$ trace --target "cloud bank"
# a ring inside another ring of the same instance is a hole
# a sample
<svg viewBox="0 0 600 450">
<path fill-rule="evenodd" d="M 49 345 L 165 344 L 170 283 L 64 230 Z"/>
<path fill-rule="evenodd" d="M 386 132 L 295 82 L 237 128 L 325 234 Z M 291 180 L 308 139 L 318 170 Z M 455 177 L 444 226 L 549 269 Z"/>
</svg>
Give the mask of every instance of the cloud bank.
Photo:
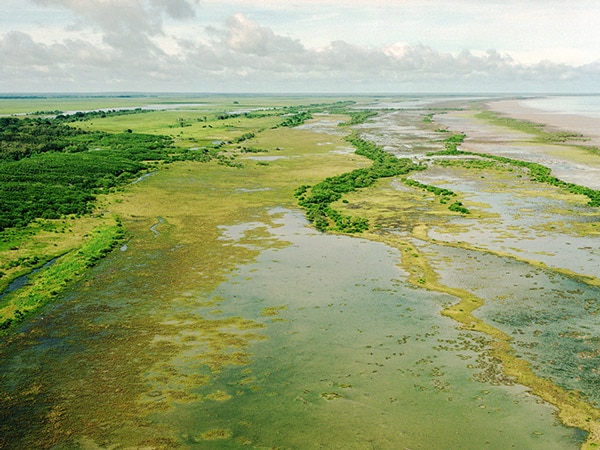
<svg viewBox="0 0 600 450">
<path fill-rule="evenodd" d="M 383 46 L 371 47 L 340 40 L 318 47 L 311 47 L 292 37 L 282 35 L 240 13 L 231 16 L 219 25 L 194 27 L 202 10 L 194 0 L 92 0 L 85 2 L 77 0 L 34 0 L 43 7 L 67 9 L 73 19 L 61 35 L 54 35 L 52 39 L 35 39 L 31 33 L 13 30 L 0 34 L 0 92 L 95 91 L 266 92 L 593 92 L 600 86 L 600 62 L 579 67 L 543 61 L 523 65 L 510 56 L 492 49 L 485 52 L 465 50 L 458 53 L 443 52 L 424 44 L 398 42 Z M 187 32 L 180 32 L 185 23 Z"/>
</svg>

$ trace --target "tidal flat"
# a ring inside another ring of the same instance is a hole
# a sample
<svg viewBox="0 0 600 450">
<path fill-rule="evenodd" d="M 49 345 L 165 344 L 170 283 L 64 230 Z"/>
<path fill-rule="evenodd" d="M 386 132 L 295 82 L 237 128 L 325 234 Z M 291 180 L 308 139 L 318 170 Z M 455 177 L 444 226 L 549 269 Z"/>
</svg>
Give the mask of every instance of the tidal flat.
<svg viewBox="0 0 600 450">
<path fill-rule="evenodd" d="M 532 136 L 474 119 L 474 100 L 421 99 L 399 98 L 381 99 L 359 98 L 348 112 L 333 107 L 296 127 L 276 127 L 277 117 L 210 119 L 211 112 L 280 106 L 286 100 L 257 98 L 210 105 L 195 97 L 178 129 L 178 112 L 162 111 L 83 122 L 82 127 L 111 130 L 143 127 L 146 132 L 169 133 L 178 145 L 191 148 L 253 132 L 253 136 L 221 148 L 239 165 L 190 161 L 169 163 L 103 200 L 102 212 L 120 217 L 128 240 L 53 300 L 4 336 L 0 348 L 0 448 L 136 448 L 287 448 L 394 449 L 398 448 L 533 449 L 591 448 L 600 443 L 598 432 L 598 314 L 600 307 L 598 242 L 600 211 L 585 204 L 587 198 L 530 180 L 526 171 L 499 164 L 476 165 L 471 158 L 435 156 L 451 133 L 466 133 L 465 145 L 502 153 L 507 147 L 537 151 Z M 347 193 L 331 207 L 369 220 L 370 229 L 360 235 L 318 231 L 307 221 L 293 194 L 298 187 L 371 165 L 343 139 L 353 130 L 399 157 L 409 157 L 428 166 L 406 177 L 451 190 L 470 213 L 454 213 L 435 194 L 405 183 L 402 177 L 381 178 L 373 186 Z M 360 125 L 339 126 L 352 110 L 380 110 Z M 482 305 L 468 314 L 454 310 L 467 299 L 476 298 Z M 524 362 L 521 377 L 514 375 L 515 361 Z M 265 150 L 257 155 L 246 148 Z"/>
</svg>

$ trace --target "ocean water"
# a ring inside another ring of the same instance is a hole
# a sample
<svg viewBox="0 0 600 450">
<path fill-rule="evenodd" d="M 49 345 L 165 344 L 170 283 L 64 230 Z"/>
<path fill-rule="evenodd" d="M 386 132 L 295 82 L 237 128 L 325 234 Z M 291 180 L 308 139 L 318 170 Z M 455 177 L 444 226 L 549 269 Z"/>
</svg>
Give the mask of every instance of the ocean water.
<svg viewBox="0 0 600 450">
<path fill-rule="evenodd" d="M 550 113 L 563 114 L 571 114 L 580 115 L 597 118 L 600 118 L 600 95 L 591 95 L 587 96 L 575 95 L 573 96 L 555 96 L 531 99 L 520 101 L 523 106 L 539 109 Z"/>
</svg>

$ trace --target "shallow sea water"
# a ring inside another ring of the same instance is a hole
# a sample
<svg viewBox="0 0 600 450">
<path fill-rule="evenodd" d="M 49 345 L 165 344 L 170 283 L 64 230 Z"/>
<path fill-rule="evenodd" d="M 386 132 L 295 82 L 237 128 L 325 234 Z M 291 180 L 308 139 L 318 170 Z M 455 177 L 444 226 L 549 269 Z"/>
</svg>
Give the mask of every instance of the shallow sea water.
<svg viewBox="0 0 600 450">
<path fill-rule="evenodd" d="M 596 118 L 600 118 L 600 96 L 594 95 L 578 95 L 574 96 L 555 96 L 522 100 L 521 103 L 526 106 L 558 114 L 574 114 L 592 117 Z"/>
</svg>

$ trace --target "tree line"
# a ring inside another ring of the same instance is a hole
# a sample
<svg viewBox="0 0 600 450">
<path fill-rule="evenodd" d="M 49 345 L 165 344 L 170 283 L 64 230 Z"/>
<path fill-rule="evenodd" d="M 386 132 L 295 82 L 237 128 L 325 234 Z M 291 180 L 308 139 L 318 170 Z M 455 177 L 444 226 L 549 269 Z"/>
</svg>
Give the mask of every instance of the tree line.
<svg viewBox="0 0 600 450">
<path fill-rule="evenodd" d="M 356 148 L 355 153 L 374 161 L 370 167 L 357 169 L 334 177 L 329 177 L 314 186 L 303 185 L 296 190 L 295 195 L 298 199 L 299 205 L 305 208 L 308 220 L 320 231 L 331 230 L 353 233 L 361 232 L 367 230 L 369 226 L 368 219 L 345 215 L 331 207 L 332 203 L 341 199 L 343 194 L 373 185 L 379 178 L 403 175 L 416 170 L 424 170 L 425 166 L 413 163 L 409 158 L 398 158 L 384 151 L 383 148 L 372 142 L 362 139 L 356 132 L 345 138 Z"/>
</svg>

